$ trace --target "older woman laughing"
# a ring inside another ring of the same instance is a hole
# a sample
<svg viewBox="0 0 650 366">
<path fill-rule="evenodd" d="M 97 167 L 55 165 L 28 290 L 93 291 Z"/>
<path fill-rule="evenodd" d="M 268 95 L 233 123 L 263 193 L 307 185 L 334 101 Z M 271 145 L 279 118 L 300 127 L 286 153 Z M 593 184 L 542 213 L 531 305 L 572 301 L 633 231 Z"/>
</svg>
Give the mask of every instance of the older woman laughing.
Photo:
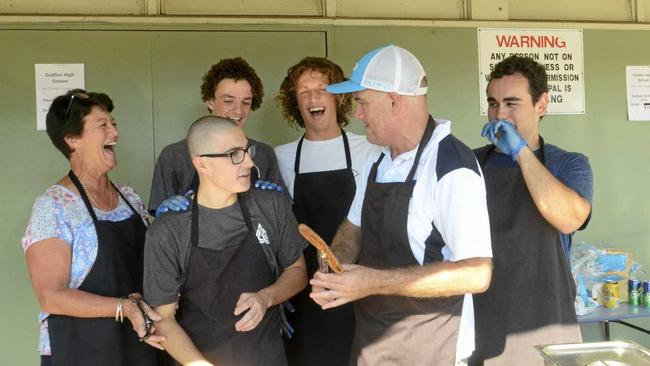
<svg viewBox="0 0 650 366">
<path fill-rule="evenodd" d="M 142 253 L 148 217 L 141 200 L 131 187 L 113 184 L 107 175 L 117 164 L 115 148 L 119 135 L 116 123 L 111 114 L 113 103 L 107 95 L 76 89 L 54 99 L 47 116 L 47 132 L 54 145 L 70 162 L 71 171 L 36 199 L 23 242 L 29 272 L 34 290 L 41 306 L 39 351 L 42 365 L 155 365 L 156 359 L 155 350 L 138 339 L 160 348 L 161 337 L 153 334 L 152 320 L 161 319 L 141 300 L 142 282 Z"/>
</svg>

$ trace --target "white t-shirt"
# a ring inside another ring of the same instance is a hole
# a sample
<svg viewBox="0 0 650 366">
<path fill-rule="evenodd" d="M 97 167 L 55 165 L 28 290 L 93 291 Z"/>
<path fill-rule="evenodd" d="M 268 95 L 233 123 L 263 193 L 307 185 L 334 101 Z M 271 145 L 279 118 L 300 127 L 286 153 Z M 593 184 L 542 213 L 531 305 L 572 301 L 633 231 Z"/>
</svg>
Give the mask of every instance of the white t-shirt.
<svg viewBox="0 0 650 366">
<path fill-rule="evenodd" d="M 330 140 L 312 141 L 305 138 L 303 142 L 300 163 L 299 172 L 302 173 L 337 170 L 346 168 L 346 160 L 343 139 L 339 136 Z M 352 162 L 352 168 L 355 175 L 355 180 L 357 187 L 359 187 L 361 171 L 367 158 L 370 154 L 374 155 L 381 151 L 381 147 L 372 144 L 362 135 L 357 135 L 350 132 L 346 132 L 349 144 Z M 277 146 L 275 149 L 282 177 L 293 198 L 295 173 L 294 172 L 294 166 L 297 146 L 300 139 L 293 141 L 293 142 Z"/>
<path fill-rule="evenodd" d="M 444 261 L 456 261 L 476 257 L 492 257 L 489 218 L 487 209 L 485 185 L 480 168 L 471 150 L 450 135 L 451 121 L 436 119 L 437 124 L 430 141 L 423 152 L 415 175 L 416 183 L 409 205 L 407 228 L 410 246 L 415 257 L 421 265 L 425 256 L 425 242 L 432 232 L 434 223 L 445 244 L 442 250 Z M 392 159 L 389 148 L 382 148 L 385 155 L 378 168 L 376 181 L 381 183 L 396 182 L 404 182 L 413 164 L 417 147 Z M 464 299 L 457 346 L 457 359 L 462 359 L 470 356 L 474 349 L 474 314 L 471 294 L 466 294 Z M 362 206 L 369 173 L 380 153 L 370 155 L 364 166 L 354 199 L 347 218 L 352 224 L 360 226 Z"/>
</svg>

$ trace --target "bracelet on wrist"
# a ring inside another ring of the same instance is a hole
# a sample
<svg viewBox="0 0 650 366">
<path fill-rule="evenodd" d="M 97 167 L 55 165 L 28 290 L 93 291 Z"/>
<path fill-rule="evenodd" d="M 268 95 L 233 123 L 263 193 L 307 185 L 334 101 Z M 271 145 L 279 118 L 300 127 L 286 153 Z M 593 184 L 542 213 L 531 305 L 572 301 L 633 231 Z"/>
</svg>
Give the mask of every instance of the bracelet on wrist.
<svg viewBox="0 0 650 366">
<path fill-rule="evenodd" d="M 124 302 L 128 299 L 125 297 L 120 297 L 120 298 L 117 305 L 115 315 L 115 321 L 118 322 L 118 320 L 121 324 L 123 321 L 124 316 L 123 313 L 123 308 Z"/>
</svg>

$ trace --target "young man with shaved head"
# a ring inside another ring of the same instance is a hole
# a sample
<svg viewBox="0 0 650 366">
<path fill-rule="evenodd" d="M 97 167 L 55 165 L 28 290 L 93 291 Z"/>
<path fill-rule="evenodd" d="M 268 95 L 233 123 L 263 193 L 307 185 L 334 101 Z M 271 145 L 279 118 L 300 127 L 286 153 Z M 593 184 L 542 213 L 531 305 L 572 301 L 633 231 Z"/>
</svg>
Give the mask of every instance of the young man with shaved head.
<svg viewBox="0 0 650 366">
<path fill-rule="evenodd" d="M 144 292 L 147 300 L 164 319 L 156 325 L 156 331 L 167 338 L 163 346 L 179 363 L 197 365 L 283 365 L 287 363 L 281 338 L 278 305 L 306 286 L 306 272 L 302 251 L 305 245 L 297 230 L 297 224 L 288 201 L 284 196 L 271 191 L 249 190 L 255 147 L 233 121 L 208 115 L 193 123 L 187 137 L 189 155 L 201 181 L 190 211 L 161 215 L 148 230 L 145 247 Z"/>
</svg>

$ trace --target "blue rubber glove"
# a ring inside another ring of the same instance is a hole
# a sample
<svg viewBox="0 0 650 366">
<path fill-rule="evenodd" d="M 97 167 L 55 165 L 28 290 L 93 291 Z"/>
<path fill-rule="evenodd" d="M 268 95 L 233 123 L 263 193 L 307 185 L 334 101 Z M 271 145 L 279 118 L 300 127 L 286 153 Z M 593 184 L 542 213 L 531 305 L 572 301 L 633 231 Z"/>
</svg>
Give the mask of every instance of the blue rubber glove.
<svg viewBox="0 0 650 366">
<path fill-rule="evenodd" d="M 295 313 L 295 309 L 289 301 L 285 301 L 284 303 L 280 304 L 281 328 L 282 333 L 288 338 L 286 339 L 291 339 L 294 333 L 294 329 L 289 322 L 286 316 L 286 312 Z"/>
<path fill-rule="evenodd" d="M 522 148 L 524 148 L 527 144 L 526 142 L 518 132 L 515 126 L 510 122 L 502 120 L 496 120 L 485 124 L 480 135 L 486 137 L 503 153 L 508 155 L 515 161 Z"/>
<path fill-rule="evenodd" d="M 183 195 L 184 196 L 177 195 L 170 197 L 166 199 L 160 204 L 155 213 L 155 217 L 159 217 L 160 214 L 170 211 L 185 211 L 189 208 L 190 204 L 189 196 L 190 198 L 194 192 L 193 190 L 190 190 Z"/>
<path fill-rule="evenodd" d="M 254 183 L 254 187 L 257 188 L 264 190 L 275 190 L 279 192 L 283 192 L 283 188 L 279 185 L 275 183 L 271 182 L 260 179 Z"/>
</svg>

